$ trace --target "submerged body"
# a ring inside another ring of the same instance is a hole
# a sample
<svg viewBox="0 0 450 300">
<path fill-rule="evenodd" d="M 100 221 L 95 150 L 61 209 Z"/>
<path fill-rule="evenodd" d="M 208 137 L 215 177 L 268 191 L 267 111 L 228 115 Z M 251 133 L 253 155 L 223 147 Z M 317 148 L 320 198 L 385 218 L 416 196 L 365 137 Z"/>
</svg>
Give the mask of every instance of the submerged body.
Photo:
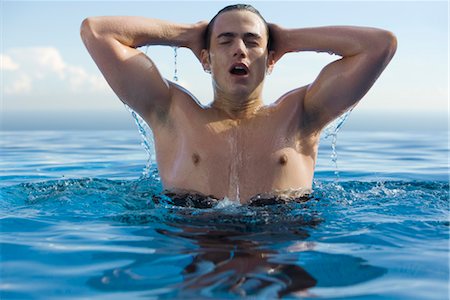
<svg viewBox="0 0 450 300">
<path fill-rule="evenodd" d="M 396 39 L 390 32 L 372 28 L 336 26 L 313 28 L 286 29 L 274 24 L 268 24 L 254 8 L 244 5 L 235 5 L 222 9 L 211 21 L 187 25 L 152 19 L 133 17 L 99 17 L 86 19 L 82 24 L 81 33 L 84 43 L 110 85 L 122 101 L 135 110 L 150 126 L 153 132 L 158 166 L 163 185 L 167 190 L 211 196 L 216 199 L 226 198 L 247 203 L 259 195 L 287 195 L 298 198 L 311 191 L 320 133 L 327 124 L 353 106 L 363 97 L 387 65 L 396 51 Z M 163 78 L 151 60 L 136 48 L 145 45 L 165 45 L 190 48 L 212 79 L 214 98 L 210 106 L 204 107 L 185 89 Z M 266 107 L 262 98 L 265 75 L 271 72 L 276 62 L 285 54 L 300 51 L 330 52 L 343 57 L 324 67 L 314 82 L 286 93 L 272 105 Z"/>
</svg>

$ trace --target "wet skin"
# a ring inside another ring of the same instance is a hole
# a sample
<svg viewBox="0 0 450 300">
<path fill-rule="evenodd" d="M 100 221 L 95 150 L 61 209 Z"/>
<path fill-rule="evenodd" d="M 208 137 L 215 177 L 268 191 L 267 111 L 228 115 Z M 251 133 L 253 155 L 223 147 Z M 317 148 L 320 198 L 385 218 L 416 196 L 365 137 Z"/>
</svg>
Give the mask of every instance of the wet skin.
<svg viewBox="0 0 450 300">
<path fill-rule="evenodd" d="M 173 105 L 164 124 L 155 131 L 155 140 L 159 171 L 165 187 L 171 190 L 185 190 L 221 198 L 227 198 L 245 203 L 256 194 L 275 193 L 287 190 L 298 190 L 300 194 L 310 191 L 317 152 L 318 134 L 313 134 L 304 130 L 300 119 L 302 107 L 298 99 L 299 91 L 286 95 L 270 107 L 264 106 L 261 97 L 263 83 L 266 73 L 272 66 L 267 48 L 267 36 L 263 22 L 255 14 L 247 12 L 232 12 L 221 15 L 216 21 L 212 35 L 210 52 L 203 53 L 202 62 L 206 69 L 211 70 L 215 96 L 215 100 L 211 106 L 206 108 L 200 107 L 190 95 L 174 85 Z M 236 66 L 246 71 L 234 72 Z"/>
<path fill-rule="evenodd" d="M 155 132 L 155 145 L 161 179 L 167 189 L 193 191 L 218 198 L 239 199 L 243 204 L 257 194 L 294 189 L 299 189 L 306 192 L 311 188 L 312 179 L 317 152 L 318 136 L 300 131 L 298 117 L 300 108 L 295 99 L 286 96 L 273 106 L 261 108 L 257 113 L 245 119 L 234 120 L 224 116 L 215 108 L 203 108 L 191 104 L 186 94 L 180 92 L 175 96 L 180 98 L 179 105 L 174 108 L 166 125 Z"/>
<path fill-rule="evenodd" d="M 205 32 L 208 21 L 185 25 L 155 19 L 135 17 L 100 17 L 88 18 L 83 22 L 81 32 L 84 43 L 110 85 L 121 100 L 135 110 L 150 126 L 154 134 L 157 163 L 163 185 L 168 190 L 208 195 L 218 199 L 227 198 L 246 204 L 258 194 L 280 195 L 297 191 L 299 196 L 310 192 L 317 155 L 320 132 L 330 122 L 355 105 L 371 87 L 394 55 L 396 48 L 396 38 L 389 32 L 381 29 L 350 26 L 335 26 L 287 29 L 274 24 L 269 24 L 274 46 L 270 51 L 267 47 L 268 37 L 265 25 L 260 17 L 251 11 L 234 10 L 220 13 L 213 26 L 209 49 L 203 49 Z M 210 106 L 204 108 L 187 90 L 163 78 L 151 59 L 136 48 L 145 45 L 166 45 L 189 48 L 199 60 L 205 70 L 211 74 L 214 98 Z M 265 106 L 262 97 L 265 76 L 285 53 L 310 51 L 334 53 L 342 57 L 324 67 L 313 83 L 293 90 L 282 96 L 270 106 Z"/>
</svg>

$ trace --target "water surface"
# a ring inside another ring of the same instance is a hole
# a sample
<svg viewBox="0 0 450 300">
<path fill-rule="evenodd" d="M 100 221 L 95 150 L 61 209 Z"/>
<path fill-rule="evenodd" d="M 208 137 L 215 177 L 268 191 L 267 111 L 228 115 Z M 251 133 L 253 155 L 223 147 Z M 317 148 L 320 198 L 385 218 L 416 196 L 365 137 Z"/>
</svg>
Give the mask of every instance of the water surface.
<svg viewBox="0 0 450 300">
<path fill-rule="evenodd" d="M 106 131 L 1 132 L 0 191 L 1 299 L 76 299 L 191 298 L 195 299 L 256 298 L 393 299 L 448 299 L 448 253 L 449 240 L 447 132 L 428 134 L 397 132 L 341 132 L 338 137 L 337 152 L 338 176 L 331 158 L 330 140 L 322 140 L 314 185 L 314 198 L 307 202 L 265 207 L 247 207 L 225 202 L 211 209 L 183 208 L 171 205 L 169 201 L 157 204 L 153 200 L 162 190 L 154 163 L 145 171 L 148 156 L 141 145 L 139 133 L 132 131 Z"/>
</svg>

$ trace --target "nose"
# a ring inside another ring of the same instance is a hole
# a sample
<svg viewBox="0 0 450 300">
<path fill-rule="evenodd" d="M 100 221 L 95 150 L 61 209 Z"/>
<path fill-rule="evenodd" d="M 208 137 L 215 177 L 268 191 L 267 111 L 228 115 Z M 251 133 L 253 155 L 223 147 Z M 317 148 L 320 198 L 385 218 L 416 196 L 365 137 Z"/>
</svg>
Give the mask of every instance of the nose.
<svg viewBox="0 0 450 300">
<path fill-rule="evenodd" d="M 237 39 L 237 41 L 235 45 L 235 49 L 234 52 L 233 57 L 246 57 L 246 47 L 245 42 L 241 39 Z"/>
</svg>

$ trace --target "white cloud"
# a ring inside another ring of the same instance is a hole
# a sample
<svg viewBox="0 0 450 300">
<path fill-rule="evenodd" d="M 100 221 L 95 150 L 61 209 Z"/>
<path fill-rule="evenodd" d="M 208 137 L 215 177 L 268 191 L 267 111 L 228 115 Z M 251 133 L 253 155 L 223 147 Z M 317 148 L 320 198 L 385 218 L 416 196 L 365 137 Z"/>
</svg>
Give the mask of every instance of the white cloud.
<svg viewBox="0 0 450 300">
<path fill-rule="evenodd" d="M 104 91 L 105 89 L 109 89 L 105 80 L 102 75 L 95 75 L 87 73 L 83 68 L 75 66 L 67 66 L 65 69 L 65 73 L 71 89 L 72 91 L 76 91 L 81 89 L 87 85 L 93 91 Z"/>
<path fill-rule="evenodd" d="M 11 57 L 0 53 L 0 70 L 4 70 L 11 71 L 17 70 L 19 67 L 19 65 L 13 61 Z"/>
<path fill-rule="evenodd" d="M 45 48 L 32 48 L 29 55 L 32 55 L 40 67 L 41 66 L 44 70 L 49 70 L 57 74 L 64 79 L 65 71 L 67 67 L 62 58 L 59 52 L 56 48 L 50 47 Z"/>
<path fill-rule="evenodd" d="M 31 90 L 32 86 L 31 84 L 32 80 L 31 77 L 25 74 L 21 74 L 20 76 L 9 85 L 5 87 L 5 93 L 8 94 L 28 94 Z"/>
<path fill-rule="evenodd" d="M 61 89 L 67 89 L 67 92 L 104 92 L 109 89 L 106 82 L 100 74 L 90 74 L 82 67 L 65 62 L 59 50 L 53 47 L 27 47 L 9 49 L 6 54 L 0 54 L 2 59 L 2 69 L 11 70 L 7 75 L 5 73 L 4 89 L 7 94 L 17 94 L 28 93 L 34 90 L 39 85 L 43 84 Z"/>
</svg>

